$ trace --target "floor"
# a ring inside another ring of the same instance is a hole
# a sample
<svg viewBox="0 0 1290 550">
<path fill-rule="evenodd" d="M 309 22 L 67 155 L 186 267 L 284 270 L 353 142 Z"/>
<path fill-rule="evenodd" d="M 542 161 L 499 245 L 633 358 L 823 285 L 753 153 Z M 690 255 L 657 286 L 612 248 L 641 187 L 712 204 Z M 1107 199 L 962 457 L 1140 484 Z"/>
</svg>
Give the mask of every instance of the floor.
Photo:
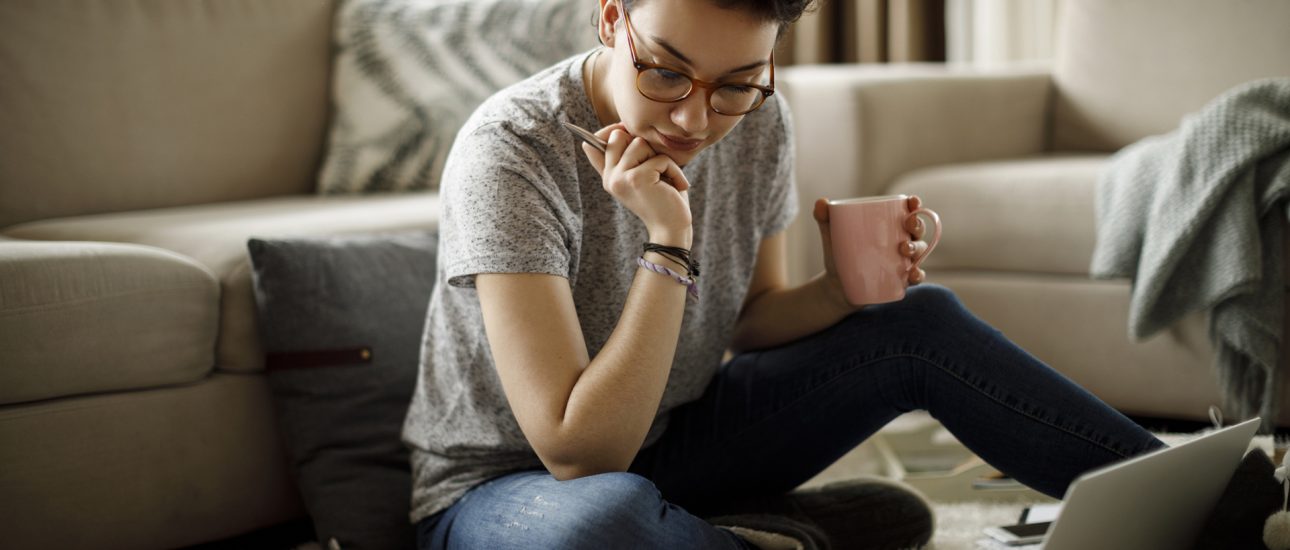
<svg viewBox="0 0 1290 550">
<path fill-rule="evenodd" d="M 1014 488 L 1003 490 L 975 491 L 959 480 L 938 479 L 933 470 L 909 474 L 911 484 L 915 484 L 933 501 L 938 529 L 929 550 L 976 550 L 975 541 L 982 538 L 981 530 L 986 526 L 1014 523 L 1025 507 L 1038 502 L 1053 502 L 1050 498 L 1025 488 Z M 891 476 L 892 447 L 900 448 L 910 442 L 929 438 L 950 449 L 957 443 L 932 419 L 924 413 L 910 413 L 889 424 L 881 433 L 853 450 L 804 485 L 813 486 L 860 476 Z M 319 546 L 311 543 L 313 526 L 306 520 L 300 520 L 214 543 L 193 547 L 202 550 L 215 550 L 253 548 L 307 550 L 320 550 Z M 1205 424 L 1134 418 L 1142 425 L 1156 432 L 1189 433 L 1205 428 Z M 1286 435 L 1279 434 L 1278 441 Z"/>
<path fill-rule="evenodd" d="M 931 548 L 935 550 L 972 550 L 982 526 L 1012 522 L 1026 505 L 1040 499 L 1041 495 L 1024 493 L 1012 498 L 995 498 L 989 502 L 936 502 L 937 531 Z M 312 543 L 312 526 L 306 519 L 275 526 L 245 535 L 191 548 L 202 550 L 226 550 L 252 548 L 306 550 L 322 550 L 317 544 Z M 859 476 L 888 476 L 880 449 L 874 438 L 849 453 L 804 485 L 811 486 Z M 930 432 L 940 425 L 922 413 L 912 413 L 898 419 L 882 430 L 884 435 L 890 437 L 903 433 Z"/>
<path fill-rule="evenodd" d="M 981 529 L 987 526 L 1015 523 L 1024 508 L 1039 502 L 1054 502 L 1051 498 L 1024 487 L 1013 487 L 1003 490 L 975 490 L 971 489 L 972 476 L 938 476 L 934 467 L 925 465 L 924 471 L 911 473 L 912 483 L 932 501 L 936 519 L 936 530 L 929 550 L 976 550 L 975 541 L 983 537 Z M 884 454 L 883 446 L 895 447 L 898 452 L 904 442 L 926 440 L 934 452 L 939 446 L 944 452 L 926 454 L 942 456 L 944 464 L 957 464 L 970 454 L 959 455 L 952 450 L 962 448 L 934 419 L 922 412 L 902 416 L 884 428 L 878 437 L 872 438 L 850 452 L 804 485 L 808 487 L 860 476 L 892 477 L 887 464 L 893 456 Z"/>
</svg>

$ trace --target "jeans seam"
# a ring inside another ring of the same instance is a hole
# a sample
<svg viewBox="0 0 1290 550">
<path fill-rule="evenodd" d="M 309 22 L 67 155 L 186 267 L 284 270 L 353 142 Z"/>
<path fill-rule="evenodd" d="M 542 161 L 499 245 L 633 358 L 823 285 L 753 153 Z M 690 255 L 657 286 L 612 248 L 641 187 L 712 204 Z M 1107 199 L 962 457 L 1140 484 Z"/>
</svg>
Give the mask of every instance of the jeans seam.
<svg viewBox="0 0 1290 550">
<path fill-rule="evenodd" d="M 972 390 L 995 402 L 1006 409 L 1049 427 L 1068 434 L 1123 458 L 1131 456 L 1082 434 L 1027 412 L 1017 407 L 1012 406 L 991 393 L 984 390 L 963 377 L 953 370 L 931 359 L 911 354 L 902 354 L 895 357 L 907 357 L 924 362 L 954 378 Z"/>
<path fill-rule="evenodd" d="M 970 389 L 997 403 L 1006 409 L 1049 427 L 1072 436 L 1123 458 L 1131 456 L 1070 429 L 1036 416 L 1009 404 L 974 384 L 951 369 L 927 357 L 907 352 L 897 352 L 889 355 L 885 354 L 847 364 L 839 369 L 823 383 L 797 397 L 773 413 L 745 426 L 740 430 L 723 438 L 724 443 L 741 436 L 758 425 L 773 418 L 807 398 L 821 387 L 832 383 L 853 369 L 884 360 L 906 358 L 921 361 L 954 378 Z"/>
<path fill-rule="evenodd" d="M 1075 437 L 1097 447 L 1123 458 L 1133 455 L 1124 453 L 1077 432 L 1034 415 L 1008 404 L 991 393 L 984 390 L 963 377 L 953 370 L 927 357 L 907 352 L 898 352 L 893 354 L 880 356 L 852 363 L 838 370 L 825 384 L 831 383 L 844 375 L 853 368 L 859 368 L 878 361 L 900 358 L 906 358 L 921 361 L 947 374 L 970 389 L 998 404 L 1008 410 L 1059 431 Z M 812 389 L 791 402 L 781 410 L 786 409 L 806 398 L 816 390 Z"/>
</svg>

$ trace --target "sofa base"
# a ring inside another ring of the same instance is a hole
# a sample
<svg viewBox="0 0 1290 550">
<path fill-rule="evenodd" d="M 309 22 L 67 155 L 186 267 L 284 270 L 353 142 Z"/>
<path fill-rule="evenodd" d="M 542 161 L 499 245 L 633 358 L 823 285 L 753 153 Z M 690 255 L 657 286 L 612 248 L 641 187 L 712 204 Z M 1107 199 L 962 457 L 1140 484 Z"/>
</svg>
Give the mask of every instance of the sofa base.
<svg viewBox="0 0 1290 550">
<path fill-rule="evenodd" d="M 1127 324 L 1130 289 L 1128 281 L 1099 281 L 1077 276 L 1017 274 L 994 272 L 941 270 L 929 272 L 929 281 L 952 288 L 969 309 L 1017 344 L 1125 414 L 1207 421 L 1209 405 L 1222 405 L 1218 384 L 1211 366 L 1213 360 L 1204 317 L 1196 314 L 1142 343 L 1129 340 Z"/>
<path fill-rule="evenodd" d="M 229 537 L 306 515 L 289 475 L 289 468 L 277 430 L 267 379 L 263 375 L 215 374 L 198 383 L 157 389 L 52 400 L 0 408 L 0 527 L 6 548 L 169 548 Z"/>
</svg>

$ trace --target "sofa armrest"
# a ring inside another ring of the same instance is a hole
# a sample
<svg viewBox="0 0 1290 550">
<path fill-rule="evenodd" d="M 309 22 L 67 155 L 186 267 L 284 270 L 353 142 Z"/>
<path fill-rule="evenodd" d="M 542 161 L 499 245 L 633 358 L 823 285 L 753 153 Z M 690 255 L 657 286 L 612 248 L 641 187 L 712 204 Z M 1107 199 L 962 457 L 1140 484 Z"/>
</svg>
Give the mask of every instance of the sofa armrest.
<svg viewBox="0 0 1290 550">
<path fill-rule="evenodd" d="M 0 357 L 0 406 L 81 395 L 154 388 L 195 382 L 208 376 L 213 366 L 219 316 L 220 286 L 214 274 L 190 258 L 158 248 L 122 243 L 65 241 L 29 241 L 5 239 L 0 244 Z"/>
<path fill-rule="evenodd" d="M 851 196 L 881 194 L 896 177 L 913 169 L 939 164 L 1034 155 L 1045 150 L 1048 130 L 1051 82 L 1049 73 L 1042 69 L 980 70 L 954 69 L 942 64 L 801 66 L 785 68 L 777 80 L 792 110 L 798 146 L 797 155 L 799 184 L 824 178 L 838 183 L 819 188 Z"/>
<path fill-rule="evenodd" d="M 940 164 L 1038 155 L 1046 150 L 1052 87 L 1050 74 L 1043 67 L 982 70 L 949 67 L 943 64 L 906 64 L 902 65 L 845 65 L 788 67 L 777 73 L 777 83 L 791 108 L 796 137 L 796 175 L 801 208 L 797 219 L 789 230 L 790 280 L 799 284 L 822 269 L 818 231 L 811 216 L 812 202 L 821 197 L 836 198 L 881 195 L 898 176 L 915 169 Z"/>
</svg>

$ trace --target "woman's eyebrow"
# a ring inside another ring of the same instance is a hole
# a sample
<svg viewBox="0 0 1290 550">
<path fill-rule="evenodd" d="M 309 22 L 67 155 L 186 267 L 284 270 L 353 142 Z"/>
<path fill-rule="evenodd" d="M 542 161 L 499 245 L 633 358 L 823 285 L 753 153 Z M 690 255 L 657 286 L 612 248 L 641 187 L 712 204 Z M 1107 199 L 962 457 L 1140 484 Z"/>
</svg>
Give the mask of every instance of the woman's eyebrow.
<svg viewBox="0 0 1290 550">
<path fill-rule="evenodd" d="M 649 38 L 655 43 L 659 45 L 666 50 L 672 55 L 693 68 L 693 63 L 690 59 L 664 40 L 658 37 L 651 35 Z M 763 66 L 767 63 L 764 59 L 756 62 L 750 63 L 727 71 L 723 76 L 739 73 Z"/>
</svg>

